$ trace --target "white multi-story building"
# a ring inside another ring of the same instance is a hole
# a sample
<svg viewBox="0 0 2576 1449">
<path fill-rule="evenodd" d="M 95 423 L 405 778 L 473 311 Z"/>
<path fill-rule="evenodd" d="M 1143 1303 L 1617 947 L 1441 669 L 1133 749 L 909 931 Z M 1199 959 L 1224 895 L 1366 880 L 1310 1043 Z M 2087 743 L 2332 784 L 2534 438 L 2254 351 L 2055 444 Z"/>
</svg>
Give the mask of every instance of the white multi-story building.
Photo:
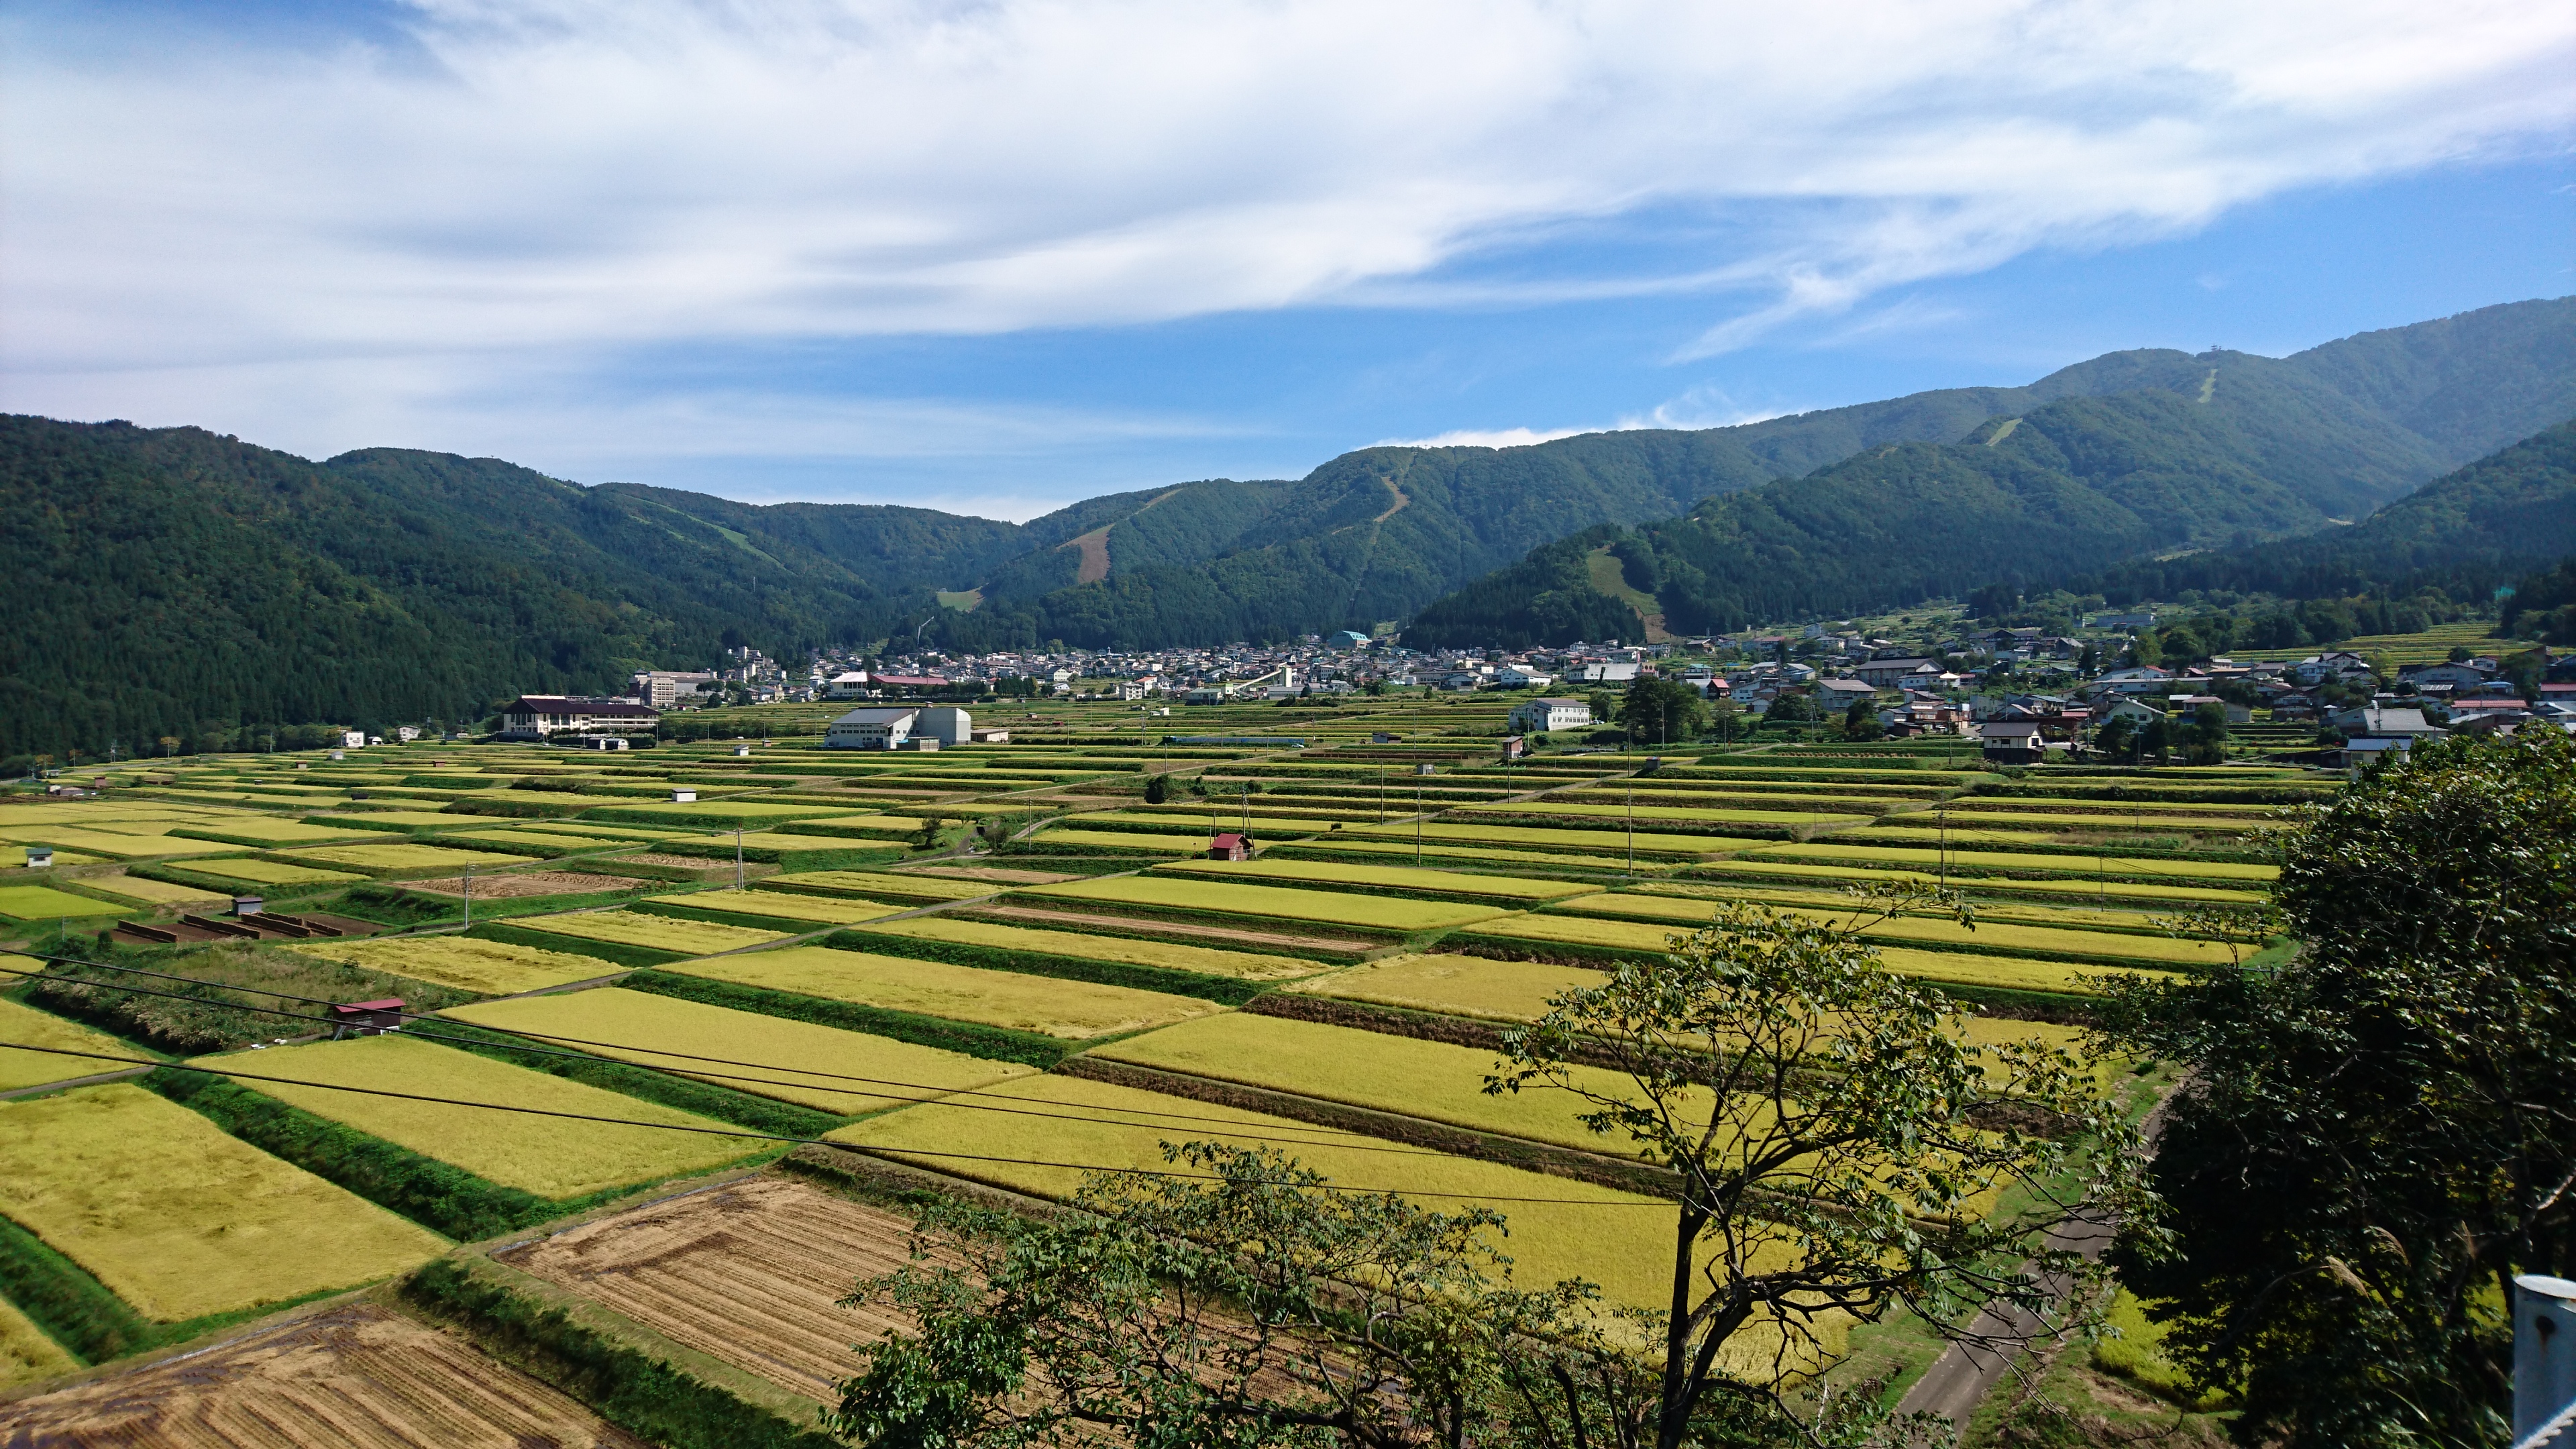
<svg viewBox="0 0 2576 1449">
<path fill-rule="evenodd" d="M 1521 701 L 1509 714 L 1507 728 L 1524 733 L 1581 728 L 1593 722 L 1590 707 L 1586 700 L 1542 697 Z"/>
</svg>

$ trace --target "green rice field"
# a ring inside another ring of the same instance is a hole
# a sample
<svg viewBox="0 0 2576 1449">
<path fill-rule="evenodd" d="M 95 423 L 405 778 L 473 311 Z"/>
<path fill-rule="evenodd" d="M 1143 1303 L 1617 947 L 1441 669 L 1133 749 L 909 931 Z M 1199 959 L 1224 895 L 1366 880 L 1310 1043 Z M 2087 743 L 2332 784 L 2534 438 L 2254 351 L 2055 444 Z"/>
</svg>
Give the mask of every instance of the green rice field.
<svg viewBox="0 0 2576 1449">
<path fill-rule="evenodd" d="M 41 885 L 0 885 L 0 914 L 23 921 L 119 914 L 123 907 Z"/>
</svg>

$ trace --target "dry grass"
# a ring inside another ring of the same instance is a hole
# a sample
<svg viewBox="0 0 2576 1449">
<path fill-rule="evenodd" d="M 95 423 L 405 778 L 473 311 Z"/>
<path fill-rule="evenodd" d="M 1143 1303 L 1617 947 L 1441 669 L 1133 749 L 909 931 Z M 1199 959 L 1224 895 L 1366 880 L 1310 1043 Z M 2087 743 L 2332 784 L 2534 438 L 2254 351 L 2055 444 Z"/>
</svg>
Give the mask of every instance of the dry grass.
<svg viewBox="0 0 2576 1449">
<path fill-rule="evenodd" d="M 736 983 L 1050 1035 L 1075 1040 L 1162 1025 L 1219 1010 L 1212 1002 L 1157 992 L 821 947 L 792 947 L 679 964 L 669 969 Z"/>
<path fill-rule="evenodd" d="M 450 1008 L 443 1015 L 485 1026 L 565 1039 L 561 1044 L 628 1062 L 695 1075 L 734 1089 L 789 1101 L 838 1115 L 856 1115 L 1024 1075 L 1034 1069 L 836 1028 L 752 1013 L 654 994 L 612 987 Z"/>
<path fill-rule="evenodd" d="M 301 1086 L 265 1081 L 244 1084 L 258 1091 L 514 1188 L 565 1199 L 622 1185 L 720 1166 L 758 1148 L 746 1139 L 662 1130 L 661 1125 L 724 1129 L 726 1125 L 653 1103 L 456 1050 L 390 1035 L 205 1059 L 200 1062 L 285 1078 Z M 577 1121 L 336 1091 L 333 1087 L 359 1087 L 609 1118 L 608 1122 Z"/>
<path fill-rule="evenodd" d="M 89 1087 L 30 1101 L 0 1104 L 0 1210 L 75 1260 L 150 1319 L 176 1321 L 364 1282 L 406 1269 L 444 1250 L 443 1239 L 226 1134 L 206 1118 L 140 1088 L 119 1083 Z"/>
</svg>

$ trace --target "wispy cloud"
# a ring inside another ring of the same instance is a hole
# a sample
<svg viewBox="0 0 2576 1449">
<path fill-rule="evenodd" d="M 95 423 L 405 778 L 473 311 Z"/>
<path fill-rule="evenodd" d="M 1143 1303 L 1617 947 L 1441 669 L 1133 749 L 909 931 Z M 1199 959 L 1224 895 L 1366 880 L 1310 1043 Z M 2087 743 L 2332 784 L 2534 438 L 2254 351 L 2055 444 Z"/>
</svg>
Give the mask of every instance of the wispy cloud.
<svg viewBox="0 0 2576 1449">
<path fill-rule="evenodd" d="M 2044 247 L 2099 247 L 2189 230 L 2241 203 L 2296 188 L 2562 144 L 2576 126 L 2576 9 L 2510 0 L 2282 0 L 2251 8 L 2235 0 L 1832 0 L 1800 7 L 1682 0 L 1305 0 L 781 0 L 412 0 L 389 30 L 167 34 L 158 12 L 58 9 L 0 21 L 0 404 L 49 407 L 75 393 L 173 401 L 222 393 L 333 396 L 409 438 L 521 367 L 602 374 L 631 349 L 1131 324 L 1318 303 L 1477 307 L 1658 294 L 1705 298 L 1707 324 L 1676 358 L 1717 356 L 1806 318 L 1854 316 L 1879 294 Z M 1548 249 L 1549 229 L 1679 209 L 1726 220 L 1698 262 L 1626 276 Z M 1471 279 L 1462 260 L 1521 247 L 1511 281 Z M 603 407 L 584 426 L 640 425 Z"/>
<path fill-rule="evenodd" d="M 1383 439 L 1370 446 L 1439 447 L 1472 447 L 1503 448 L 1529 446 L 1602 429 L 1568 428 L 1541 430 L 1523 426 L 1486 430 L 1455 430 L 1428 437 L 1407 439 Z"/>
</svg>

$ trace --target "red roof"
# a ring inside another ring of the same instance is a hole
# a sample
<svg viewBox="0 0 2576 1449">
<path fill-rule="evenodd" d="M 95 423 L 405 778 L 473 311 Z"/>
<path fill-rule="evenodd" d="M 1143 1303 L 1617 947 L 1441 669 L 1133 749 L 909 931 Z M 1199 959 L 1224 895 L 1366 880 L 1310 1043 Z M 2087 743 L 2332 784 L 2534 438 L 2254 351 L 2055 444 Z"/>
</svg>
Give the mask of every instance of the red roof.
<svg viewBox="0 0 2576 1449">
<path fill-rule="evenodd" d="M 1220 833 L 1213 837 L 1211 843 L 1212 848 L 1229 848 L 1242 846 L 1246 839 L 1241 833 Z"/>
</svg>

